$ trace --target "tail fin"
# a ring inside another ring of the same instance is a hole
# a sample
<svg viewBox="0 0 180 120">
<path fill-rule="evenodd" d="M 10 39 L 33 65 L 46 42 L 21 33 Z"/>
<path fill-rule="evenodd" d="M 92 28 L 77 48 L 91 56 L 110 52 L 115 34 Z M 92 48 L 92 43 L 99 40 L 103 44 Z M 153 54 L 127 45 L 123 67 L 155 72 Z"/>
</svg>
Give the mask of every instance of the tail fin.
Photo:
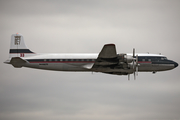
<svg viewBox="0 0 180 120">
<path fill-rule="evenodd" d="M 16 57 L 24 57 L 34 55 L 35 53 L 28 49 L 25 44 L 24 39 L 22 35 L 23 34 L 20 34 L 16 33 L 18 34 L 12 34 L 11 39 L 10 49 L 9 54 L 9 58 Z"/>
</svg>

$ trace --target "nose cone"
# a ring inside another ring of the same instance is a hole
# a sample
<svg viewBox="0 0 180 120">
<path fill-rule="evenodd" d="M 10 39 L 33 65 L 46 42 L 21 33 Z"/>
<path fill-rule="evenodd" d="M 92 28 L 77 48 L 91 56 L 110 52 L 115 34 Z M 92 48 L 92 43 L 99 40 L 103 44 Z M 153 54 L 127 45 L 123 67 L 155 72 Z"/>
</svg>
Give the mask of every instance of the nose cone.
<svg viewBox="0 0 180 120">
<path fill-rule="evenodd" d="M 176 68 L 178 65 L 178 63 L 174 62 L 174 67 Z"/>
</svg>

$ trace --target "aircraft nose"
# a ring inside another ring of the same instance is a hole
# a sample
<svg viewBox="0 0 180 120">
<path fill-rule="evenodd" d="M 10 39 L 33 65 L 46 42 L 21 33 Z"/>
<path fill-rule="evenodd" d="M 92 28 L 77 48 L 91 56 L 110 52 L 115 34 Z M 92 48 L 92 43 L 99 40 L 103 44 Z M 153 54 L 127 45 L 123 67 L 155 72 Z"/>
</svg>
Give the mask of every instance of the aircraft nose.
<svg viewBox="0 0 180 120">
<path fill-rule="evenodd" d="M 174 67 L 177 67 L 178 65 L 178 63 L 174 62 Z"/>
</svg>

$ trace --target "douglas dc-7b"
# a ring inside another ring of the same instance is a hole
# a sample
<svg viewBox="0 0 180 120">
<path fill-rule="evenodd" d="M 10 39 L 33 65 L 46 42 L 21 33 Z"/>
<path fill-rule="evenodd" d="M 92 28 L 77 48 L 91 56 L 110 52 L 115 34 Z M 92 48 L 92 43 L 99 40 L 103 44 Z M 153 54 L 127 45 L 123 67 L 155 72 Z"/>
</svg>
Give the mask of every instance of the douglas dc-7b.
<svg viewBox="0 0 180 120">
<path fill-rule="evenodd" d="M 116 53 L 116 48 L 114 44 L 105 44 L 99 54 L 59 54 L 55 53 L 51 54 L 38 54 L 33 52 L 29 49 L 26 47 L 23 36 L 22 35 L 17 33 L 18 34 L 13 34 L 11 37 L 11 41 L 9 55 L 9 59 L 4 62 L 4 63 L 11 64 L 16 68 L 26 67 L 40 69 L 48 70 L 63 71 L 79 71 L 100 72 L 109 74 L 120 75 L 128 75 L 128 79 L 129 79 L 129 75 L 134 73 L 134 79 L 138 72 L 151 72 L 155 73 L 158 71 L 163 71 L 170 70 L 177 67 L 178 65 L 179 64 L 171 60 L 168 60 L 165 56 L 157 54 L 146 54 L 148 53 L 143 54 L 135 53 L 135 49 L 133 49 L 133 53 L 131 54 L 127 54 L 123 53 L 119 54 Z"/>
</svg>

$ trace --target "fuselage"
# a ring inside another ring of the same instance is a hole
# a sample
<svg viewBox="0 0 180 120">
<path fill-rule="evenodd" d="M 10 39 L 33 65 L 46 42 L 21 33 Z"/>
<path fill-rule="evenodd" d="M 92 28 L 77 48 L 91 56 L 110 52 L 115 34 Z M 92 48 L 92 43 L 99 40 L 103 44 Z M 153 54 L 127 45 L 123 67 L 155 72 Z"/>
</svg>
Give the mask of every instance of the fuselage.
<svg viewBox="0 0 180 120">
<path fill-rule="evenodd" d="M 24 67 L 27 67 L 41 69 L 49 70 L 62 71 L 91 71 L 90 66 L 91 68 L 99 54 L 93 54 L 95 53 L 89 54 L 57 54 L 53 53 L 55 54 L 37 54 L 33 56 L 25 57 L 22 58 L 27 61 L 24 65 Z M 137 54 L 138 56 L 138 71 L 141 72 L 153 72 L 169 70 L 174 68 L 178 66 L 179 65 L 175 62 L 171 60 L 168 60 L 165 56 L 156 54 Z M 119 68 L 115 68 L 117 69 L 113 69 L 113 71 L 117 72 L 122 70 Z M 131 64 L 128 66 L 130 71 L 133 65 Z M 126 55 L 131 55 L 132 57 L 132 54 L 128 54 Z M 112 71 L 110 70 L 110 68 L 108 72 Z"/>
</svg>

